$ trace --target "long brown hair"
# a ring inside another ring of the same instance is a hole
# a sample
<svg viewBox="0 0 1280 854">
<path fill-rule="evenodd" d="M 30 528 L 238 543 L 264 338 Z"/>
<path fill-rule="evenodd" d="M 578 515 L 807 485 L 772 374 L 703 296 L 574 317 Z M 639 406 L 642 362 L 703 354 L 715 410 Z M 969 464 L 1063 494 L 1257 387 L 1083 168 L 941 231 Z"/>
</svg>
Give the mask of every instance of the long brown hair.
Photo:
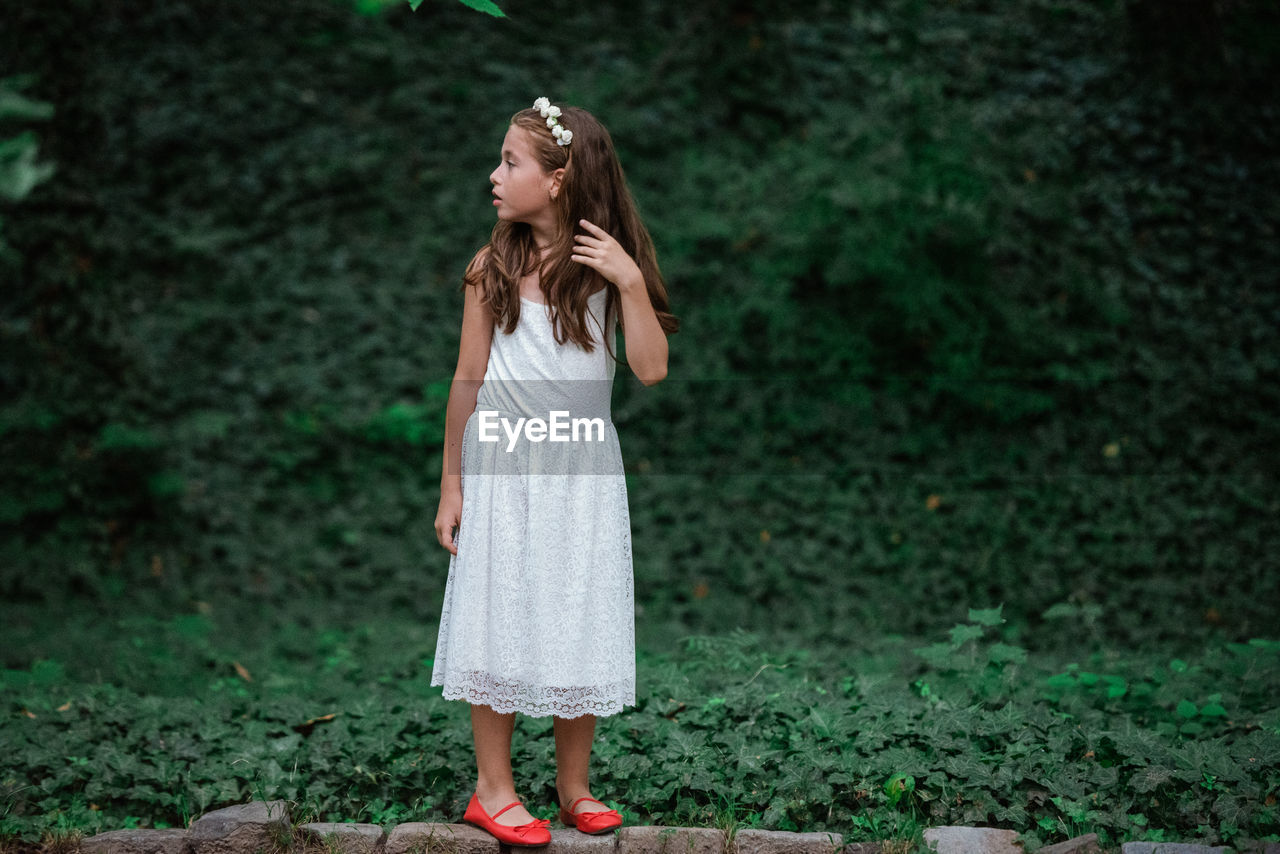
<svg viewBox="0 0 1280 854">
<path fill-rule="evenodd" d="M 529 224 L 499 220 L 494 226 L 483 262 L 468 270 L 462 286 L 478 285 L 495 318 L 508 335 L 516 329 L 520 314 L 519 279 L 538 269 L 544 301 L 551 305 L 556 343 L 572 340 L 588 352 L 594 349 L 586 322 L 587 299 L 604 285 L 607 289 L 605 319 L 612 318 L 618 309 L 618 289 L 595 270 L 571 259 L 575 232 L 587 233 L 577 222 L 584 218 L 608 232 L 637 263 L 661 328 L 668 335 L 678 331 L 680 321 L 671 313 L 665 283 L 658 266 L 653 241 L 641 220 L 607 130 L 592 114 L 580 108 L 562 105 L 559 122 L 574 134 L 569 146 L 558 145 L 537 108 L 524 109 L 512 116 L 510 123 L 527 131 L 534 154 L 545 174 L 561 168 L 565 170 L 553 204 L 558 224 L 556 240 L 541 263 Z"/>
</svg>

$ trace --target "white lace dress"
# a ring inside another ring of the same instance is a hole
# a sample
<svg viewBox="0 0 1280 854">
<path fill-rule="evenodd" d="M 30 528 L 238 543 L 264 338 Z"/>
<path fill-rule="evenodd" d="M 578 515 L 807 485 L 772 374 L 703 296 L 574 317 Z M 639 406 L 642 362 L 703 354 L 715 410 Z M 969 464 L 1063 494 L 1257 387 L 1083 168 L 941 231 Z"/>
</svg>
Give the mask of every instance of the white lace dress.
<svg viewBox="0 0 1280 854">
<path fill-rule="evenodd" d="M 495 326 L 485 377 L 463 435 L 461 454 L 462 511 L 445 589 L 431 684 L 443 686 L 443 697 L 534 716 L 610 715 L 635 702 L 634 602 L 629 508 L 618 436 L 609 413 L 615 363 L 602 345 L 606 326 L 610 349 L 616 348 L 616 309 L 604 324 L 606 289 L 589 296 L 587 324 L 596 344 L 591 354 L 572 342 L 556 343 L 547 305 L 522 298 L 520 322 L 510 336 Z M 519 417 L 546 421 L 548 429 L 541 433 L 520 427 Z M 481 442 L 482 431 L 498 440 Z M 572 420 L 581 419 L 575 440 Z"/>
</svg>

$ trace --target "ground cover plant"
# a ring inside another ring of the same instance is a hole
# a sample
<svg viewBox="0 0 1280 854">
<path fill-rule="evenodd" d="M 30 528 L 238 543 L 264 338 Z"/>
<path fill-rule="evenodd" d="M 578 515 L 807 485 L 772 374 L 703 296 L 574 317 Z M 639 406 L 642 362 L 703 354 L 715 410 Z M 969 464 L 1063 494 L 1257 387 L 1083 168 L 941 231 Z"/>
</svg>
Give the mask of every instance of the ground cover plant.
<svg viewBox="0 0 1280 854">
<path fill-rule="evenodd" d="M 74 829 L 180 825 L 207 809 L 257 796 L 288 798 L 323 820 L 457 820 L 471 773 L 466 710 L 426 688 L 447 559 L 432 539 L 444 402 L 457 349 L 458 274 L 490 225 L 484 179 L 508 114 L 539 93 L 595 107 L 613 130 L 683 320 L 666 382 L 643 390 L 621 368 L 613 406 L 626 458 L 636 555 L 640 706 L 601 727 L 596 786 L 633 821 L 837 830 L 856 838 L 916 838 L 921 825 L 954 822 L 1016 827 L 1033 845 L 1096 829 L 1105 840 L 1276 837 L 1277 491 L 1277 114 L 1257 94 L 1274 75 L 1276 18 L 1263 3 L 1223 11 L 1217 59 L 1178 54 L 1200 43 L 1175 27 L 1142 29 L 1147 3 L 815 3 L 529 5 L 498 21 L 455 4 L 297 3 L 137 3 L 12 9 L 0 37 L 0 79 L 31 102 L 0 118 L 39 181 L 6 196 L 0 354 L 0 650 L 6 723 L 0 730 L 0 832 L 29 840 Z M 518 785 L 546 801 L 550 737 L 544 722 L 524 721 L 517 754 Z"/>
<path fill-rule="evenodd" d="M 924 647 L 898 634 L 852 640 L 839 660 L 796 647 L 777 650 L 743 629 L 686 637 L 675 652 L 640 656 L 640 703 L 625 715 L 601 720 L 595 782 L 632 823 L 837 831 L 852 839 L 910 839 L 929 824 L 988 824 L 1021 828 L 1029 845 L 1096 831 L 1106 846 L 1131 839 L 1169 840 L 1177 829 L 1230 842 L 1275 828 L 1280 770 L 1280 712 L 1272 688 L 1280 674 L 1280 643 L 1262 639 L 1213 647 L 1190 659 L 1094 655 L 1079 659 L 1033 652 L 1005 641 L 1000 607 L 969 610 L 968 619 Z M 446 702 L 427 686 L 431 660 L 420 658 L 429 625 L 364 621 L 340 628 L 306 624 L 303 611 L 265 621 L 257 636 L 236 638 L 245 614 L 122 619 L 129 642 L 112 645 L 107 627 L 77 627 L 82 637 L 100 636 L 113 658 L 91 663 L 41 659 L 26 670 L 6 670 L 6 775 L 20 768 L 25 785 L 7 782 L 5 832 L 63 832 L 135 826 L 182 826 L 208 808 L 253 797 L 291 800 L 295 820 L 454 821 L 473 787 L 469 717 L 464 704 Z M 549 719 L 520 719 L 514 748 L 518 787 L 548 816 L 555 754 Z M 93 671 L 114 673 L 112 681 L 93 680 Z M 1083 619 L 1062 607 L 1055 619 Z"/>
</svg>

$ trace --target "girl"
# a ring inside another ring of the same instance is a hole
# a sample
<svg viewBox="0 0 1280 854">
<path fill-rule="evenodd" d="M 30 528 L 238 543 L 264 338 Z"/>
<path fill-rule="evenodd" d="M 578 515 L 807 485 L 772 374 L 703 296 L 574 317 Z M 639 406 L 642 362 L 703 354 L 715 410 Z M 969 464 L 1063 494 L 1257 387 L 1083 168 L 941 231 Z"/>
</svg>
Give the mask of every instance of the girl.
<svg viewBox="0 0 1280 854">
<path fill-rule="evenodd" d="M 677 330 L 650 237 L 639 217 L 607 131 L 589 112 L 540 99 L 512 117 L 503 142 L 500 165 L 489 175 L 498 222 L 465 271 L 461 344 L 447 409 L 441 497 L 435 527 L 439 543 L 451 553 L 431 685 L 443 685 L 443 697 L 469 701 L 479 779 L 463 818 L 511 845 L 538 846 L 550 842 L 549 821 L 533 818 L 516 797 L 510 759 L 515 713 L 553 717 L 560 821 L 587 833 L 604 833 L 622 825 L 621 815 L 591 796 L 587 771 L 596 718 L 635 704 L 634 606 L 629 514 L 619 442 L 608 411 L 615 366 L 615 323 L 623 329 L 629 366 L 647 387 L 665 378 L 669 335 Z M 597 416 L 596 442 L 575 431 L 569 442 L 544 441 L 546 423 L 565 411 Z"/>
</svg>

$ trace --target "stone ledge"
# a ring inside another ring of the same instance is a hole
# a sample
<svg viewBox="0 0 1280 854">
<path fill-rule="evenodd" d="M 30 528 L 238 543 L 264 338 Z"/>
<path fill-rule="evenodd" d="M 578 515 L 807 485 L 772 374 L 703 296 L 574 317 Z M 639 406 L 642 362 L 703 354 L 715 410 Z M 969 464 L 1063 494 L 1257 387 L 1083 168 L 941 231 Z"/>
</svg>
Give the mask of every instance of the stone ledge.
<svg viewBox="0 0 1280 854">
<path fill-rule="evenodd" d="M 497 840 L 485 831 L 468 824 L 457 824 L 410 822 L 395 826 L 386 837 L 384 854 L 497 854 L 500 846 Z"/>
<path fill-rule="evenodd" d="M 725 832 L 709 828 L 683 828 L 652 826 L 625 826 L 619 831 L 618 848 L 628 854 L 725 854 Z"/>
<path fill-rule="evenodd" d="M 744 829 L 737 832 L 732 842 L 730 854 L 835 854 L 844 847 L 842 834 L 826 832 L 806 832 L 772 831 L 756 829 Z"/>
<path fill-rule="evenodd" d="M 316 847 L 328 850 L 330 847 L 346 854 L 374 854 L 383 850 L 386 836 L 381 826 L 367 823 L 329 823 L 313 822 L 301 825 L 298 829 L 304 840 L 304 847 L 312 847 L 307 843 L 315 843 Z"/>
<path fill-rule="evenodd" d="M 81 839 L 77 845 L 64 850 L 89 854 L 287 854 L 291 852 L 339 852 L 343 854 L 508 854 L 525 852 L 498 843 L 491 835 L 470 824 L 407 822 L 385 831 L 379 825 L 312 822 L 292 828 L 286 801 L 256 801 L 215 810 L 198 817 L 187 829 L 130 829 L 105 832 Z M 552 843 L 529 854 L 879 854 L 888 846 L 877 841 L 845 843 L 841 834 L 830 832 L 802 833 L 743 828 L 729 842 L 721 829 L 649 826 L 625 826 L 618 831 L 593 837 L 568 828 L 552 828 Z M 939 854 L 1026 854 L 1017 831 L 983 827 L 940 826 L 924 830 L 925 844 Z M 1234 848 L 1190 843 L 1128 843 L 1122 845 L 1122 854 L 1233 854 Z M 1095 833 L 1043 847 L 1035 854 L 1100 854 Z M 1259 842 L 1238 847 L 1241 854 L 1280 854 L 1280 845 Z"/>
<path fill-rule="evenodd" d="M 260 851 L 265 852 L 284 851 L 292 847 L 292 832 L 287 803 L 281 800 L 267 802 L 255 801 L 212 811 L 196 819 L 186 831 L 186 841 L 192 854 L 245 854 Z"/>
<path fill-rule="evenodd" d="M 187 830 L 174 828 L 175 829 L 126 829 L 104 832 L 82 840 L 78 849 L 86 854 L 185 854 L 190 851 Z"/>
<path fill-rule="evenodd" d="M 1036 854 L 1101 854 L 1097 833 L 1089 833 L 1084 835 L 1053 844 L 1044 846 L 1037 850 Z"/>
<path fill-rule="evenodd" d="M 1126 842 L 1121 845 L 1122 854 L 1228 854 L 1235 849 L 1225 846 L 1210 846 L 1198 843 L 1142 842 Z"/>
<path fill-rule="evenodd" d="M 948 826 L 926 828 L 923 833 L 923 838 L 926 845 L 941 854 L 1024 854 L 1020 834 L 1013 830 L 983 827 Z"/>
</svg>

